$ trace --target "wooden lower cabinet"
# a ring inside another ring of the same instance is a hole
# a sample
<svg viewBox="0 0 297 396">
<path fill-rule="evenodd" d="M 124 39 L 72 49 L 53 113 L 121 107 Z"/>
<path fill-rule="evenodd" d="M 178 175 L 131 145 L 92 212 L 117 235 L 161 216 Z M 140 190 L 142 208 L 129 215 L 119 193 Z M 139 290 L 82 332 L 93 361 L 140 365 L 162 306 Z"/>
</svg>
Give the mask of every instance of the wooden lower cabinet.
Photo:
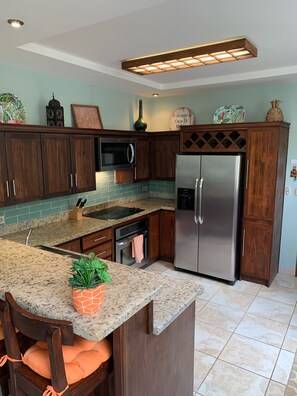
<svg viewBox="0 0 297 396">
<path fill-rule="evenodd" d="M 195 305 L 194 302 L 159 335 L 152 334 L 152 303 L 147 305 L 113 332 L 114 386 L 114 396 L 193 396 L 194 355 Z"/>
<path fill-rule="evenodd" d="M 271 253 L 272 239 L 273 233 L 272 224 L 268 222 L 252 221 L 244 221 L 243 225 L 242 242 L 242 250 L 240 278 L 246 280 L 264 284 L 264 285 L 269 286 L 277 273 L 278 266 L 273 265 L 273 261 L 274 257 Z"/>
<path fill-rule="evenodd" d="M 160 211 L 152 213 L 149 217 L 149 259 L 150 263 L 152 263 L 160 258 Z"/>
<path fill-rule="evenodd" d="M 56 246 L 59 247 L 59 248 L 75 252 L 81 253 L 81 239 L 79 238 L 74 240 L 65 242 L 59 245 Z"/>
<path fill-rule="evenodd" d="M 175 246 L 175 212 L 167 210 L 161 210 L 160 217 L 160 259 L 165 261 L 174 262 Z"/>
<path fill-rule="evenodd" d="M 113 232 L 111 227 L 106 229 L 102 230 L 82 237 L 82 253 L 87 254 L 94 252 L 96 256 L 100 258 L 109 260 L 113 261 Z"/>
</svg>

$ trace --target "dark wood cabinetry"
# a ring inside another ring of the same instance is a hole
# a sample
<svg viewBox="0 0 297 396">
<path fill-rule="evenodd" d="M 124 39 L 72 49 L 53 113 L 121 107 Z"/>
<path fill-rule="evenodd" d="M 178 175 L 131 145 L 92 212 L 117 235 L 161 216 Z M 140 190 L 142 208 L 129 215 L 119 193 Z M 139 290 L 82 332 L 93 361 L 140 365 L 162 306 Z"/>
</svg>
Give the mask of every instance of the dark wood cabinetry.
<svg viewBox="0 0 297 396">
<path fill-rule="evenodd" d="M 180 136 L 179 132 L 171 132 L 169 133 L 159 133 L 153 134 L 152 148 L 153 152 L 153 170 L 152 179 L 175 180 L 176 156 L 179 152 L 180 140 Z"/>
<path fill-rule="evenodd" d="M 160 259 L 171 262 L 174 262 L 175 244 L 175 212 L 167 210 L 161 210 L 160 215 Z"/>
<path fill-rule="evenodd" d="M 79 238 L 74 240 L 65 242 L 56 246 L 59 247 L 59 248 L 75 252 L 81 253 L 81 239 Z"/>
<path fill-rule="evenodd" d="M 255 281 L 269 286 L 278 272 L 282 217 L 286 164 L 289 125 L 284 123 L 272 124 L 267 123 L 262 126 L 258 125 L 248 131 L 248 143 L 247 152 L 244 209 L 244 217 L 242 239 L 242 244 L 241 279 L 245 279 Z"/>
<path fill-rule="evenodd" d="M 40 134 L 35 134 L 7 133 L 0 137 L 0 149 L 1 153 L 0 166 L 0 178 L 1 182 L 0 193 L 0 206 L 12 204 L 23 203 L 44 198 L 43 188 L 42 169 L 40 142 Z"/>
<path fill-rule="evenodd" d="M 43 169 L 44 175 L 45 197 L 52 197 L 93 190 L 96 190 L 95 175 L 95 165 L 94 138 L 91 136 L 76 136 L 57 134 L 42 134 Z"/>
<path fill-rule="evenodd" d="M 150 263 L 152 263 L 157 260 L 160 256 L 160 211 L 159 211 L 152 213 L 149 217 L 149 259 Z"/>
<path fill-rule="evenodd" d="M 112 228 L 108 228 L 103 230 L 90 234 L 86 236 L 82 237 L 82 253 L 87 254 L 93 252 L 100 258 L 109 260 L 113 260 L 113 232 Z"/>
<path fill-rule="evenodd" d="M 4 135 L 0 135 L 0 207 L 9 205 L 10 202 L 9 197 L 9 193 L 8 174 L 6 156 L 5 142 Z"/>
</svg>

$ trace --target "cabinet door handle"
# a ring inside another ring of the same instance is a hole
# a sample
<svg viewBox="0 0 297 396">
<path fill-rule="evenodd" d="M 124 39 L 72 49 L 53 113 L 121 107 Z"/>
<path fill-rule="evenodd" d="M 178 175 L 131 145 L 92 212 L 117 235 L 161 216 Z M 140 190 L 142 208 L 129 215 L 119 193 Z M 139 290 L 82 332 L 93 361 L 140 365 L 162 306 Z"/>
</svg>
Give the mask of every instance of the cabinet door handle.
<svg viewBox="0 0 297 396">
<path fill-rule="evenodd" d="M 15 197 L 16 195 L 16 188 L 15 181 L 13 178 L 12 182 L 13 186 L 13 193 Z"/>
<path fill-rule="evenodd" d="M 248 184 L 249 172 L 249 160 L 247 160 L 246 176 L 246 187 L 245 185 L 246 189 L 248 188 Z"/>
<path fill-rule="evenodd" d="M 97 256 L 100 256 L 106 253 L 106 251 L 105 251 L 98 253 Z"/>
<path fill-rule="evenodd" d="M 243 232 L 242 245 L 242 257 L 244 257 L 245 253 L 245 238 L 246 232 L 244 228 Z"/>
<path fill-rule="evenodd" d="M 77 187 L 78 186 L 77 181 L 77 173 L 75 173 L 75 187 Z"/>
<path fill-rule="evenodd" d="M 137 177 L 137 167 L 135 167 L 134 170 L 134 178 L 136 181 Z"/>
<path fill-rule="evenodd" d="M 71 172 L 70 177 L 71 188 L 73 188 L 73 175 Z"/>
<path fill-rule="evenodd" d="M 96 239 L 94 239 L 94 242 L 100 241 L 101 240 L 106 239 L 106 236 L 101 237 Z"/>
<path fill-rule="evenodd" d="M 9 183 L 10 182 L 6 181 L 6 185 L 7 197 L 10 197 L 9 187 Z"/>
</svg>

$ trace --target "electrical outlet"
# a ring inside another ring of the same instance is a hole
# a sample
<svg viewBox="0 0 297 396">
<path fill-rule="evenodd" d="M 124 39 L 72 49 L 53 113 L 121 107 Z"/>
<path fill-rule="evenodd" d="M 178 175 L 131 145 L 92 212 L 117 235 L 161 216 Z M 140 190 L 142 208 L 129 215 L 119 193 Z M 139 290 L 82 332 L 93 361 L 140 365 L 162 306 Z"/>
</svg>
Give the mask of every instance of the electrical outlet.
<svg viewBox="0 0 297 396">
<path fill-rule="evenodd" d="M 0 224 L 5 224 L 5 216 L 0 216 Z"/>
<path fill-rule="evenodd" d="M 285 188 L 285 195 L 288 196 L 291 194 L 291 188 L 292 187 L 288 186 L 286 187 Z"/>
</svg>

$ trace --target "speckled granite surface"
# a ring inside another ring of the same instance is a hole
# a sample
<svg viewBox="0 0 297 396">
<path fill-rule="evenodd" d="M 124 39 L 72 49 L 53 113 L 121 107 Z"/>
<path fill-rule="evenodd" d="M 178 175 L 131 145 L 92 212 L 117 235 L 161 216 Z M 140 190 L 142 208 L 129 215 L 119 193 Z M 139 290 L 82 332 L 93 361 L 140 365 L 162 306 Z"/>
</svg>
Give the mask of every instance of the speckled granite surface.
<svg viewBox="0 0 297 396">
<path fill-rule="evenodd" d="M 138 207 L 145 210 L 139 213 L 117 220 L 101 220 L 85 217 L 81 220 L 65 220 L 33 228 L 29 243 L 30 246 L 43 245 L 54 246 L 73 239 L 119 224 L 124 221 L 136 219 L 141 216 L 146 215 L 160 209 L 170 210 L 174 210 L 174 202 L 175 201 L 155 198 L 147 198 L 147 199 L 123 203 L 122 206 L 131 207 Z M 25 243 L 25 241 L 28 230 L 18 232 L 2 236 L 6 239 L 21 243 Z M 98 210 L 103 208 L 102 204 L 86 208 L 85 213 Z"/>
<path fill-rule="evenodd" d="M 179 281 L 160 275 L 110 262 L 109 267 L 113 282 L 106 287 L 105 300 L 101 311 L 90 316 L 82 316 L 77 313 L 72 306 L 68 284 L 68 272 L 71 262 L 70 258 L 65 257 L 3 239 L 0 239 L 1 254 L 0 259 L 0 298 L 3 298 L 5 291 L 10 291 L 21 305 L 32 312 L 48 317 L 71 320 L 73 324 L 75 333 L 92 340 L 99 340 L 104 338 L 137 312 L 150 301 L 154 299 L 154 334 L 159 334 L 188 306 L 194 301 L 197 296 L 203 292 L 203 288 L 189 281 Z"/>
</svg>

